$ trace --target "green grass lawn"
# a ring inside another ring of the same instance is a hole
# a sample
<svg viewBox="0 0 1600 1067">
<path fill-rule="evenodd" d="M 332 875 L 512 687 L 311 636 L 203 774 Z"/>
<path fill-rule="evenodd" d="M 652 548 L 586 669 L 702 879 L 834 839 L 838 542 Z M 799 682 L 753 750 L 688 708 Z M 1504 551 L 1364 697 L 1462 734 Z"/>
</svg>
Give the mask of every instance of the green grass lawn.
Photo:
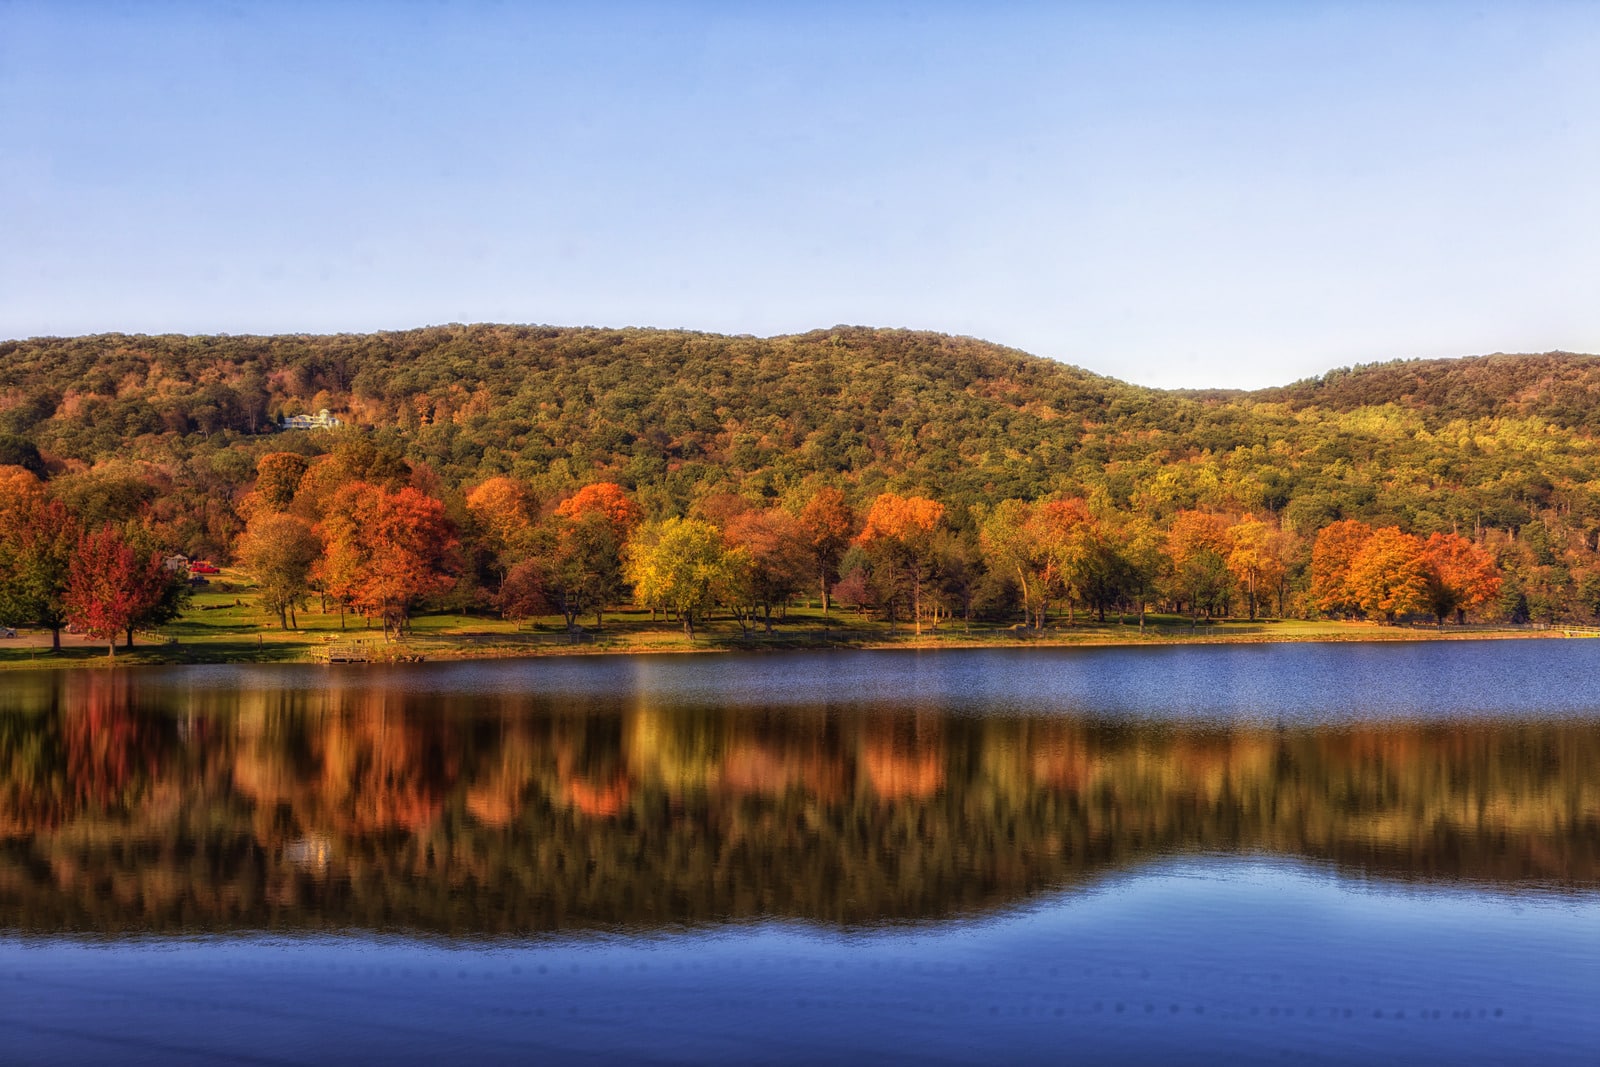
<svg viewBox="0 0 1600 1067">
<path fill-rule="evenodd" d="M 1180 616 L 1150 615 L 1142 632 L 1134 615 L 1101 623 L 1081 614 L 1070 627 L 1063 614 L 1042 632 L 996 623 L 966 625 L 948 619 L 918 635 L 903 622 L 891 630 L 886 621 L 835 608 L 825 617 L 817 606 L 791 607 L 769 635 L 759 623 L 747 632 L 724 612 L 699 625 L 692 641 L 678 625 L 644 610 L 628 608 L 606 612 L 598 629 L 592 616 L 584 618 L 582 643 L 572 644 L 560 616 L 514 623 L 486 615 L 420 614 L 400 641 L 386 643 L 382 629 L 359 618 L 312 610 L 299 613 L 296 628 L 284 631 L 275 616 L 261 609 L 247 580 L 235 572 L 226 572 L 196 592 L 185 615 L 156 634 L 141 634 L 133 650 L 117 649 L 117 664 L 317 661 L 330 645 L 364 644 L 373 659 L 400 658 L 446 659 L 607 652 L 670 652 L 807 647 L 941 647 L 1090 644 L 1423 639 L 1440 635 L 1436 629 L 1323 620 L 1229 620 L 1194 623 Z M 45 637 L 28 635 L 0 644 L 0 667 L 109 664 L 105 646 L 66 636 L 61 654 L 50 654 Z M 1444 635 L 1486 635 L 1519 632 L 1513 629 L 1471 628 L 1467 632 L 1451 626 Z"/>
</svg>

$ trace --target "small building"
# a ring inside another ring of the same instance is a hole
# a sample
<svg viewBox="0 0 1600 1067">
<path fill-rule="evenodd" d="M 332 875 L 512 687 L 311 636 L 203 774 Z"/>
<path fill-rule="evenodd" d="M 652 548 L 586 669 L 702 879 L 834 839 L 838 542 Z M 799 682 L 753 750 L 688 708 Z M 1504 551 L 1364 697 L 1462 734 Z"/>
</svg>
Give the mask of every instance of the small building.
<svg viewBox="0 0 1600 1067">
<path fill-rule="evenodd" d="M 190 560 L 185 556 L 181 554 L 169 556 L 164 559 L 164 567 L 168 572 L 177 573 L 182 573 L 187 571 L 190 566 Z"/>
<path fill-rule="evenodd" d="M 342 420 L 332 415 L 328 409 L 321 409 L 316 415 L 293 415 L 284 417 L 282 421 L 283 429 L 290 430 L 338 429 L 344 425 Z"/>
</svg>

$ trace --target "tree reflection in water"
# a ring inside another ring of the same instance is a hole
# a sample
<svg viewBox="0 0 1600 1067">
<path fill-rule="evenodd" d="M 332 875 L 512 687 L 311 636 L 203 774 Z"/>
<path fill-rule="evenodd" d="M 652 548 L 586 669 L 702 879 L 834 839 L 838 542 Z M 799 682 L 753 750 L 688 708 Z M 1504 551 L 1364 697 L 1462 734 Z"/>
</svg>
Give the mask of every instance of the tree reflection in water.
<svg viewBox="0 0 1600 1067">
<path fill-rule="evenodd" d="M 1384 878 L 1468 881 L 1507 890 L 1567 891 L 1600 887 L 1600 729 L 1584 721 L 1436 723 L 1281 729 L 1122 722 L 1066 717 L 973 717 L 882 706 L 665 707 L 638 696 L 615 700 L 412 693 L 378 684 L 324 688 L 140 693 L 137 673 L 72 671 L 11 692 L 0 709 L 0 929 L 36 931 L 391 929 L 473 935 L 792 917 L 841 925 L 938 918 L 998 908 L 1177 852 L 1277 853 Z"/>
</svg>

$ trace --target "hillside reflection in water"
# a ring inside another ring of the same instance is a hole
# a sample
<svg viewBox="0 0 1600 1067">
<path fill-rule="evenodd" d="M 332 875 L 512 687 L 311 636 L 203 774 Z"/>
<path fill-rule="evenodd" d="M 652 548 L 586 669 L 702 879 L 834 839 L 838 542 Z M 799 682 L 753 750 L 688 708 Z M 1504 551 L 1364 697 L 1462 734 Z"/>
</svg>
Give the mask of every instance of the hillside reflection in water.
<svg viewBox="0 0 1600 1067">
<path fill-rule="evenodd" d="M 386 673 L 292 672 L 271 686 L 173 684 L 173 676 L 99 670 L 27 677 L 0 694 L 0 929 L 25 932 L 376 930 L 487 936 L 609 928 L 635 931 L 766 917 L 855 925 L 982 914 L 1178 855 L 1226 853 L 1328 863 L 1351 875 L 1567 895 L 1600 889 L 1600 736 L 1593 717 L 1319 721 L 1305 725 L 1089 714 L 976 714 L 914 699 L 711 701 L 704 694 L 528 690 L 528 670 L 506 672 L 503 686 L 407 685 Z"/>
</svg>

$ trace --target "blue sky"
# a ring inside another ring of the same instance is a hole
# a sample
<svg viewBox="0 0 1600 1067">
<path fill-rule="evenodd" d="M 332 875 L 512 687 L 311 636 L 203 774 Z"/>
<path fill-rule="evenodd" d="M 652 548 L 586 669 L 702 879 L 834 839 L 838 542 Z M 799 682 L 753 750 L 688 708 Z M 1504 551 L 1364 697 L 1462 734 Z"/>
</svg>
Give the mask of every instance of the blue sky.
<svg viewBox="0 0 1600 1067">
<path fill-rule="evenodd" d="M 966 333 L 1151 385 L 1270 385 L 1358 361 L 1499 351 L 1600 350 L 1600 6 L 1595 4 L 520 4 L 510 3 L 38 4 L 0 1 L 0 337 L 97 332 L 337 332 L 482 321 L 678 327 L 767 335 L 849 323 Z"/>
</svg>

